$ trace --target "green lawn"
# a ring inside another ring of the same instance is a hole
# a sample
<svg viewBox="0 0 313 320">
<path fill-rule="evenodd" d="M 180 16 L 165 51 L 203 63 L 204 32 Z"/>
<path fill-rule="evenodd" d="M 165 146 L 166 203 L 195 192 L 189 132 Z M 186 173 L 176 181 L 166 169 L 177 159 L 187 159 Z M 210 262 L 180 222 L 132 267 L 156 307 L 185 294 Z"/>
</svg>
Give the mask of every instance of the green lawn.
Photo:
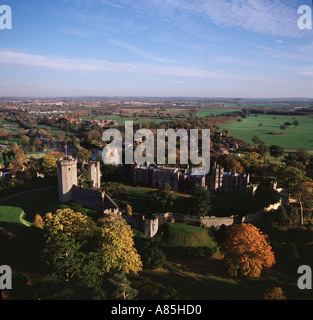
<svg viewBox="0 0 313 320">
<path fill-rule="evenodd" d="M 53 212 L 60 207 L 57 197 L 56 188 L 51 189 L 46 189 L 29 192 L 30 193 L 21 194 L 11 197 L 8 199 L 0 202 L 0 225 L 6 225 L 11 224 L 14 228 L 14 225 L 24 225 L 29 226 L 33 221 L 36 214 L 39 214 L 43 215 L 48 212 Z"/>
<path fill-rule="evenodd" d="M 24 219 L 25 215 L 24 209 L 23 211 L 21 207 L 9 206 L 0 206 L 0 225 L 3 224 L 20 224 L 28 226 L 30 225 L 30 223 Z"/>
<path fill-rule="evenodd" d="M 201 227 L 189 225 L 181 223 L 161 223 L 158 232 L 154 239 L 156 242 L 160 242 L 162 246 L 171 247 L 212 247 L 217 246 L 213 236 L 208 230 Z"/>
<path fill-rule="evenodd" d="M 152 190 L 150 189 L 139 188 L 133 187 L 127 187 L 126 189 L 127 199 L 125 199 L 125 202 L 132 204 L 133 212 L 144 214 L 147 214 L 149 211 L 149 205 L 147 202 L 147 194 Z M 176 195 L 176 199 L 174 203 L 174 207 L 178 212 L 183 211 L 187 207 L 189 203 L 189 199 L 184 197 L 180 195 Z"/>
<path fill-rule="evenodd" d="M 286 149 L 286 151 L 295 151 L 299 149 L 305 149 L 303 150 L 313 151 L 313 116 L 299 116 L 295 117 L 301 124 L 297 127 L 292 125 L 285 130 L 282 135 L 273 135 L 269 132 L 280 132 L 280 126 L 287 122 L 291 123 L 294 121 L 293 116 L 285 116 L 277 115 L 275 120 L 273 119 L 274 115 L 259 115 L 256 118 L 253 114 L 244 119 L 240 122 L 236 121 L 227 123 L 220 124 L 220 129 L 228 129 L 231 135 L 247 141 L 248 143 L 252 143 L 251 139 L 255 135 L 259 136 L 261 140 L 265 142 L 266 145 L 279 145 Z M 258 124 L 262 124 L 261 128 Z"/>
</svg>

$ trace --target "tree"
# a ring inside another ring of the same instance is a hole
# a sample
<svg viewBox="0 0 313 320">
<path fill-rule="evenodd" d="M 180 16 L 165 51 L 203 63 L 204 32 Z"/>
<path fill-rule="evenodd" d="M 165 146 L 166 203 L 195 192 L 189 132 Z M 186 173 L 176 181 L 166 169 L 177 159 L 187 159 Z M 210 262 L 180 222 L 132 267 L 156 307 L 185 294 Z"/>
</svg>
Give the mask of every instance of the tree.
<svg viewBox="0 0 313 320">
<path fill-rule="evenodd" d="M 138 253 L 134 246 L 133 233 L 130 227 L 121 216 L 113 215 L 99 219 L 101 231 L 100 242 L 101 268 L 102 272 L 106 273 L 109 272 L 120 272 L 131 273 L 129 272 L 137 273 L 142 270 L 142 262 Z"/>
<path fill-rule="evenodd" d="M 36 137 L 33 142 L 33 145 L 37 148 L 35 149 L 40 150 L 40 148 L 42 145 L 42 140 L 38 137 Z"/>
<path fill-rule="evenodd" d="M 283 290 L 279 287 L 274 287 L 270 289 L 266 289 L 263 296 L 264 296 L 264 300 L 286 300 L 286 296 L 284 295 Z"/>
<path fill-rule="evenodd" d="M 297 150 L 296 155 L 297 161 L 298 161 L 304 164 L 305 165 L 309 157 L 309 155 L 307 151 L 302 149 L 298 149 L 300 150 Z"/>
<path fill-rule="evenodd" d="M 307 200 L 312 197 L 312 196 L 307 187 L 303 184 L 299 185 L 295 185 L 293 189 L 292 190 L 293 195 L 295 196 L 299 204 L 300 208 L 300 215 L 301 219 L 300 222 L 302 226 L 304 224 L 304 220 L 303 203 L 306 199 Z"/>
<path fill-rule="evenodd" d="M 30 138 L 27 136 L 25 135 L 24 134 L 21 138 L 20 142 L 22 147 L 24 148 L 28 147 L 30 142 Z"/>
<path fill-rule="evenodd" d="M 96 265 L 97 265 L 97 253 L 88 250 L 84 250 L 84 246 L 94 237 L 97 231 L 96 224 L 88 217 L 79 212 L 76 212 L 70 209 L 58 209 L 55 214 L 49 213 L 45 214 L 43 229 L 46 241 L 44 252 L 43 252 L 46 263 L 52 270 L 53 277 L 69 282 L 71 280 L 76 279 L 83 279 L 92 273 L 90 269 Z"/>
<path fill-rule="evenodd" d="M 12 147 L 14 153 L 16 153 L 19 148 L 18 144 L 15 142 L 13 142 Z"/>
<path fill-rule="evenodd" d="M 310 198 L 310 193 L 305 183 L 307 180 L 307 178 L 304 170 L 302 170 L 299 168 L 291 166 L 282 166 L 277 171 L 277 179 L 282 186 L 290 193 L 296 197 L 300 206 L 301 221 L 301 225 L 303 225 L 303 200 Z"/>
<path fill-rule="evenodd" d="M 107 182 L 102 188 L 106 193 L 110 197 L 114 199 L 115 200 L 120 200 L 125 199 L 126 195 L 126 191 L 125 187 L 121 184 L 116 182 Z"/>
<path fill-rule="evenodd" d="M 122 273 L 117 273 L 112 276 L 108 281 L 110 286 L 111 298 L 115 300 L 132 300 L 137 296 L 138 292 L 139 291 L 131 287 L 131 281 L 128 280 L 126 275 L 125 272 L 120 272 Z"/>
<path fill-rule="evenodd" d="M 259 136 L 255 135 L 254 135 L 251 140 L 252 140 L 252 142 L 256 145 L 260 144 L 261 142 L 262 144 L 262 141 Z"/>
<path fill-rule="evenodd" d="M 155 191 L 152 191 L 148 192 L 147 197 L 147 202 L 149 203 L 149 207 L 152 207 L 155 212 L 167 212 L 171 210 L 173 205 L 176 198 L 177 197 L 173 194 L 172 194 L 170 190 L 170 186 L 166 183 L 164 183 L 163 188 Z"/>
<path fill-rule="evenodd" d="M 51 176 L 55 176 L 57 167 L 56 158 L 50 153 L 48 153 L 42 158 L 41 167 L 45 175 Z"/>
<path fill-rule="evenodd" d="M 33 224 L 33 227 L 40 228 L 38 229 L 43 229 L 44 227 L 44 221 L 42 217 L 38 214 L 36 214 Z"/>
<path fill-rule="evenodd" d="M 197 184 L 195 186 L 195 191 L 193 197 L 191 206 L 190 210 L 191 214 L 193 214 L 201 216 L 205 216 L 209 214 L 209 213 L 212 209 L 210 197 L 210 191 L 204 187 Z"/>
<path fill-rule="evenodd" d="M 132 214 L 132 206 L 128 204 L 126 206 L 126 215 L 131 216 Z"/>
<path fill-rule="evenodd" d="M 285 125 L 281 125 L 280 128 L 282 131 L 286 130 L 287 127 Z"/>
<path fill-rule="evenodd" d="M 263 157 L 269 150 L 269 149 L 262 141 L 259 145 L 257 150 L 259 154 L 261 154 Z"/>
<path fill-rule="evenodd" d="M 86 149 L 82 147 L 79 147 L 79 149 L 77 153 L 77 156 L 78 158 L 83 160 L 84 161 L 88 161 L 92 154 L 91 151 Z"/>
<path fill-rule="evenodd" d="M 154 270 L 162 267 L 166 261 L 166 257 L 162 250 L 156 246 L 152 246 L 148 243 L 149 244 L 144 245 L 141 251 L 140 252 L 142 258 L 143 266 L 146 269 Z"/>
<path fill-rule="evenodd" d="M 227 232 L 225 240 L 221 247 L 221 251 L 225 254 L 224 258 L 227 265 L 229 274 L 232 276 L 242 276 L 253 279 L 259 279 L 263 271 L 268 269 L 275 264 L 275 258 L 271 247 L 267 241 L 267 235 L 265 235 L 256 227 L 250 224 L 233 225 Z"/>
<path fill-rule="evenodd" d="M 276 162 L 278 157 L 282 156 L 284 153 L 284 148 L 280 147 L 282 146 L 275 145 L 271 145 L 269 148 L 270 155 L 274 157 Z"/>
</svg>

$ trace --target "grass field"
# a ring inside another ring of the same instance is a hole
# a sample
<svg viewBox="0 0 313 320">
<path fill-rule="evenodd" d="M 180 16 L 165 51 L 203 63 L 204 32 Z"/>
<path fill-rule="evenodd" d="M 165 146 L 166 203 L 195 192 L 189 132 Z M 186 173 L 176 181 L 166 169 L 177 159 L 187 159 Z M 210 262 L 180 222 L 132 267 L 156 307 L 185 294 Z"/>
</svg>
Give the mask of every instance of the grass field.
<svg viewBox="0 0 313 320">
<path fill-rule="evenodd" d="M 197 259 L 193 261 L 184 261 L 181 263 L 168 263 L 162 268 L 152 271 L 145 270 L 142 274 L 147 277 L 164 285 L 174 288 L 188 299 L 203 300 L 263 300 L 263 294 L 265 290 L 275 287 L 273 286 L 281 287 L 285 295 L 288 300 L 312 300 L 313 297 L 312 290 L 300 290 L 297 286 L 297 278 L 293 279 L 287 278 L 279 273 L 273 272 L 265 282 L 261 280 L 257 281 L 242 280 L 228 277 L 225 272 L 221 261 L 211 258 Z"/>
<path fill-rule="evenodd" d="M 0 202 L 0 225 L 13 229 L 18 226 L 29 226 L 33 221 L 36 214 L 40 214 L 43 215 L 48 212 L 53 212 L 60 207 L 57 197 L 56 188 L 51 188 L 49 189 L 45 189 L 33 191 L 25 193 L 18 194 Z"/>
<path fill-rule="evenodd" d="M 23 211 L 21 207 L 9 206 L 0 206 L 0 226 L 1 224 L 1 223 L 8 224 L 20 224 L 28 226 L 30 225 L 30 223 L 24 219 L 25 215 L 24 209 Z"/>
<path fill-rule="evenodd" d="M 95 116 L 94 119 L 97 120 L 103 119 L 104 120 L 112 120 L 118 122 L 119 125 L 124 125 L 126 121 L 132 121 L 135 123 L 142 123 L 152 121 L 156 123 L 156 124 L 167 121 L 171 121 L 168 119 L 164 119 L 157 116 L 157 114 L 153 114 L 151 118 L 147 118 L 135 117 L 132 116 L 132 112 L 136 111 L 136 110 L 133 110 L 129 113 L 130 117 L 124 117 L 117 115 L 111 115 Z M 219 108 L 221 109 L 201 109 L 197 111 L 197 117 L 201 118 L 208 116 L 212 114 L 216 115 L 220 115 L 225 113 L 234 111 L 238 111 L 238 109 L 225 109 Z M 178 109 L 180 108 L 175 109 L 171 108 L 161 112 L 164 113 L 169 113 L 175 115 L 182 115 L 189 116 L 187 109 Z M 87 121 L 91 120 L 91 116 L 87 117 L 82 117 L 83 120 Z M 138 115 L 140 114 L 142 110 L 137 110 Z"/>
<path fill-rule="evenodd" d="M 216 243 L 207 229 L 195 226 L 179 223 L 163 223 L 160 224 L 158 233 L 155 237 L 155 241 L 160 242 L 162 246 L 171 247 L 212 247 L 216 246 Z"/>
<path fill-rule="evenodd" d="M 126 188 L 127 200 L 126 202 L 132 203 L 131 204 L 134 212 L 143 214 L 147 214 L 149 211 L 149 206 L 147 202 L 147 193 L 151 191 L 153 189 L 149 189 L 128 187 Z M 176 195 L 176 199 L 174 205 L 174 206 L 178 212 L 184 209 L 188 206 L 189 200 L 188 202 L 189 199 L 179 195 Z"/>
<path fill-rule="evenodd" d="M 241 111 L 238 109 L 200 109 L 197 113 L 197 117 L 201 118 L 203 117 L 210 116 L 212 114 L 217 115 L 217 116 L 231 112 L 237 111 Z"/>
<path fill-rule="evenodd" d="M 280 135 L 273 135 L 269 132 L 281 132 L 280 127 L 282 125 L 286 122 L 292 123 L 294 121 L 293 116 L 285 116 L 277 115 L 275 120 L 272 115 L 259 115 L 256 118 L 253 114 L 247 117 L 247 118 L 240 122 L 236 121 L 234 122 L 224 123 L 220 125 L 221 129 L 228 129 L 231 135 L 244 140 L 252 144 L 251 138 L 255 135 L 259 136 L 262 141 L 264 141 L 267 146 L 274 145 L 280 145 L 287 151 L 295 151 L 299 149 L 303 149 L 309 151 L 313 151 L 313 116 L 299 116 L 295 117 L 301 124 L 297 127 L 291 125 Z M 258 124 L 262 124 L 261 128 Z"/>
</svg>

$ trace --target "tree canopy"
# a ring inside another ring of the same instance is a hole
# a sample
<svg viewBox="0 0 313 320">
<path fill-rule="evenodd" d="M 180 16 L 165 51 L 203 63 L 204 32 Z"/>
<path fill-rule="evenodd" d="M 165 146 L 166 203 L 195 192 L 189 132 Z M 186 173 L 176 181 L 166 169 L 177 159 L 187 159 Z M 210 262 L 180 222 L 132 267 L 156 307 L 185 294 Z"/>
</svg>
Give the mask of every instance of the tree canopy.
<svg viewBox="0 0 313 320">
<path fill-rule="evenodd" d="M 233 225 L 227 232 L 226 238 L 220 250 L 225 254 L 225 259 L 228 269 L 228 271 L 231 276 L 241 276 L 253 279 L 259 279 L 263 271 L 272 267 L 275 263 L 275 258 L 271 247 L 267 241 L 267 235 L 265 235 L 257 228 L 251 224 Z"/>
</svg>

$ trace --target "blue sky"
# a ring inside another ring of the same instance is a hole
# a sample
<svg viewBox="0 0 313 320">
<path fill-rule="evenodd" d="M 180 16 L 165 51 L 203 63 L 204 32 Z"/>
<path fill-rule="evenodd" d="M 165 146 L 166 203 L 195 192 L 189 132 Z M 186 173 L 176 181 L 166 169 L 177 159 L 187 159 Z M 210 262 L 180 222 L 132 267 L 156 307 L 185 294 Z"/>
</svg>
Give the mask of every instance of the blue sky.
<svg viewBox="0 0 313 320">
<path fill-rule="evenodd" d="M 103 0 L 2 0 L 0 3 L 12 7 L 12 30 L 0 30 L 0 96 L 155 96 L 272 98 L 281 97 L 313 97 L 313 30 L 299 30 L 297 23 L 300 16 L 297 11 L 300 5 L 312 5 L 311 1 L 304 0 Z"/>
</svg>

